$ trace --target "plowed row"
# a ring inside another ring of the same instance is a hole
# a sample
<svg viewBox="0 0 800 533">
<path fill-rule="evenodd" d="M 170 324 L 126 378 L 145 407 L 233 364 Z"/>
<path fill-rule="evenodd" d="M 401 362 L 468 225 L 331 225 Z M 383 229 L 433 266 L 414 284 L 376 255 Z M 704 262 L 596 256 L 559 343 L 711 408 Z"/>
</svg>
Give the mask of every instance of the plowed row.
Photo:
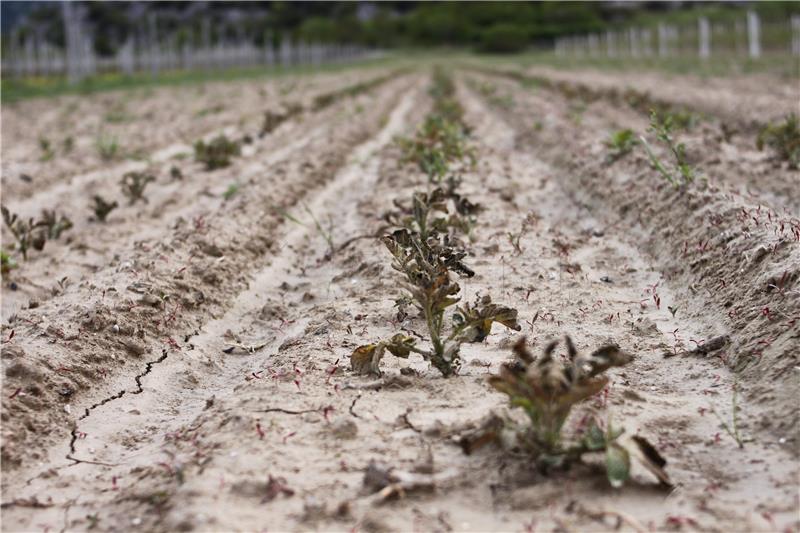
<svg viewBox="0 0 800 533">
<path fill-rule="evenodd" d="M 725 113 L 684 95 L 675 105 L 703 107 L 705 118 L 682 139 L 709 184 L 678 190 L 659 178 L 640 149 L 610 165 L 604 161 L 608 134 L 624 126 L 645 133 L 648 117 L 600 95 L 576 108 L 576 96 L 554 83 L 533 87 L 467 64 L 453 71 L 478 164 L 463 174 L 462 193 L 484 207 L 469 246 L 468 263 L 478 274 L 461 285 L 465 300 L 484 293 L 519 310 L 522 333 L 496 329 L 483 344 L 464 345 L 459 375 L 444 379 L 421 358 L 386 359 L 381 380 L 355 376 L 346 364 L 355 347 L 396 333 L 398 282 L 378 238 L 393 202 L 427 186 L 425 176 L 405 161 L 394 137 L 413 134 L 431 107 L 428 70 L 402 71 L 371 89 L 293 118 L 254 142 L 228 168 L 207 172 L 189 158 L 154 157 L 146 166 L 159 174 L 144 205 L 119 208 L 103 226 L 76 215 L 73 230 L 3 278 L 3 525 L 6 530 L 370 530 L 610 530 L 700 529 L 715 531 L 797 529 L 798 351 L 800 337 L 799 175 L 754 149 L 751 130 L 728 142 L 719 137 Z M 661 450 L 675 488 L 666 492 L 642 471 L 623 489 L 613 489 L 590 465 L 545 477 L 531 468 L 530 459 L 489 447 L 465 456 L 455 439 L 490 412 L 508 409 L 505 397 L 486 387 L 486 376 L 510 358 L 510 347 L 521 333 L 537 352 L 551 339 L 568 333 L 582 352 L 612 340 L 635 357 L 633 364 L 614 372 L 609 390 L 581 407 L 647 438 Z M 307 100 L 390 72 L 357 69 L 335 77 L 329 74 L 289 80 L 297 94 L 281 95 L 280 84 L 218 86 L 195 98 L 188 89 L 166 90 L 156 98 L 172 111 L 151 117 L 161 133 L 147 136 L 144 126 L 129 125 L 151 153 L 180 154 L 194 139 L 224 130 L 231 136 L 257 133 L 262 110 Z M 36 153 L 35 136 L 9 142 L 4 134 L 4 206 L 34 216 L 42 206 L 85 213 L 88 190 L 112 196 L 126 167 L 74 160 L 27 188 L 7 185 Z M 381 503 L 366 487 L 370 463 L 435 479 L 435 489 L 409 490 L 402 498 Z M 183 124 L 168 117 L 210 104 L 226 109 Z M 720 427 L 734 412 L 745 441 L 743 449 Z M 508 238 L 526 218 L 533 220 L 516 251 Z M 106 110 L 78 99 L 90 123 Z M 38 101 L 41 112 L 57 118 L 65 106 Z M 422 321 L 412 316 L 401 327 L 423 335 Z M 724 337 L 723 348 L 705 353 L 694 348 Z M 23 126 L 4 108 L 4 132 Z M 332 231 L 332 255 L 313 218 Z M 169 168 L 180 164 L 184 180 L 170 181 Z M 222 195 L 233 182 L 240 188 L 229 200 Z M 497 99 L 475 89 L 490 84 Z"/>
</svg>

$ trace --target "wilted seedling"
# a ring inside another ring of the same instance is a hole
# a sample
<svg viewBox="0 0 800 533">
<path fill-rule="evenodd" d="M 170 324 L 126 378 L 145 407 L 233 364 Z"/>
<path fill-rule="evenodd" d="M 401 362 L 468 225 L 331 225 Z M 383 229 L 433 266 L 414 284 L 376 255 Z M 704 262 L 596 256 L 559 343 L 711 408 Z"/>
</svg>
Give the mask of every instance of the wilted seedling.
<svg viewBox="0 0 800 533">
<path fill-rule="evenodd" d="M 298 103 L 291 103 L 286 105 L 285 111 L 275 111 L 269 110 L 265 112 L 261 129 L 259 133 L 259 137 L 262 138 L 266 135 L 274 130 L 284 122 L 303 112 L 303 106 Z"/>
<path fill-rule="evenodd" d="M 45 240 L 45 236 L 43 232 L 35 230 L 35 225 L 32 218 L 27 222 L 19 218 L 17 214 L 12 214 L 4 205 L 1 209 L 4 222 L 15 238 L 18 248 L 23 255 L 23 259 L 27 260 L 27 250 L 32 247 L 40 251 L 44 246 Z"/>
<path fill-rule="evenodd" d="M 389 222 L 419 233 L 422 240 L 427 240 L 431 232 L 444 233 L 451 233 L 450 237 L 454 238 L 450 230 L 454 230 L 468 236 L 476 222 L 475 216 L 483 209 L 479 204 L 474 204 L 465 197 L 456 192 L 457 180 L 452 177 L 448 179 L 448 190 L 438 187 L 428 193 L 422 192 L 415 192 L 412 196 L 410 205 L 395 200 L 396 211 L 388 213 L 386 217 Z"/>
<path fill-rule="evenodd" d="M 205 164 L 206 170 L 212 170 L 226 167 L 230 165 L 232 157 L 239 156 L 241 152 L 239 143 L 234 141 L 229 140 L 226 136 L 220 135 L 207 143 L 202 140 L 197 141 L 194 146 L 195 160 Z"/>
<path fill-rule="evenodd" d="M 770 124 L 763 128 L 759 133 L 757 140 L 757 148 L 762 151 L 765 145 L 770 147 L 779 158 L 789 162 L 790 167 L 797 169 L 800 165 L 800 121 L 794 112 L 784 119 L 783 123 Z"/>
<path fill-rule="evenodd" d="M 605 162 L 609 164 L 613 163 L 631 152 L 632 150 L 639 142 L 635 135 L 634 131 L 630 129 L 622 129 L 614 132 L 606 142 L 606 146 L 610 149 Z"/>
<path fill-rule="evenodd" d="M 269 110 L 264 113 L 264 117 L 261 128 L 259 133 L 259 137 L 263 137 L 278 127 L 285 119 L 284 113 L 282 113 Z"/>
<path fill-rule="evenodd" d="M 47 138 L 43 137 L 39 137 L 39 144 L 42 154 L 40 157 L 40 161 L 45 162 L 50 160 L 54 157 L 55 153 L 52 147 L 50 142 Z"/>
<path fill-rule="evenodd" d="M 156 181 L 153 175 L 142 172 L 131 171 L 123 175 L 120 183 L 123 195 L 127 197 L 130 205 L 134 205 L 137 201 L 141 200 L 147 203 L 147 199 L 142 195 L 148 183 Z"/>
<path fill-rule="evenodd" d="M 104 222 L 111 211 L 118 207 L 118 201 L 108 202 L 105 199 L 98 195 L 94 195 L 92 209 L 95 215 L 96 220 L 100 222 Z"/>
<path fill-rule="evenodd" d="M 669 479 L 663 469 L 666 462 L 649 442 L 638 436 L 631 437 L 630 441 L 619 439 L 625 430 L 612 427 L 610 423 L 603 430 L 593 418 L 578 435 L 566 436 L 562 430 L 574 406 L 603 390 L 608 385 L 608 378 L 602 375 L 607 369 L 627 365 L 633 358 L 613 345 L 603 346 L 587 356 L 579 355 L 568 335 L 565 340 L 569 357 L 565 362 L 553 355 L 559 341 L 548 343 L 541 357 L 536 358 L 527 350 L 524 336 L 514 346 L 515 361 L 502 365 L 499 374 L 489 377 L 489 385 L 508 396 L 511 407 L 521 407 L 531 423 L 523 428 L 514 428 L 511 437 L 514 446 L 523 449 L 532 455 L 543 473 L 555 468 L 567 468 L 587 453 L 604 451 L 607 476 L 612 486 L 621 486 L 630 476 L 631 454 L 635 457 L 663 483 L 669 484 Z M 481 443 L 500 438 L 501 430 L 493 426 L 490 434 L 481 436 Z M 475 449 L 474 442 L 461 442 L 467 452 Z"/>
<path fill-rule="evenodd" d="M 687 163 L 685 152 L 685 145 L 682 143 L 676 143 L 672 135 L 674 127 L 672 120 L 672 115 L 667 115 L 662 121 L 654 110 L 651 114 L 650 131 L 656 134 L 656 137 L 667 145 L 675 160 L 675 165 L 680 177 L 676 177 L 657 157 L 644 137 L 640 135 L 640 139 L 648 155 L 654 168 L 668 181 L 676 187 L 684 186 L 690 184 L 695 180 L 696 176 L 695 170 Z"/>
<path fill-rule="evenodd" d="M 120 154 L 120 145 L 118 139 L 113 136 L 108 136 L 101 134 L 96 141 L 96 145 L 98 153 L 103 161 L 111 161 L 117 158 Z"/>
<path fill-rule="evenodd" d="M 521 244 L 521 239 L 527 232 L 529 228 L 536 225 L 538 221 L 538 216 L 531 211 L 522 222 L 520 230 L 516 233 L 508 232 L 507 236 L 510 243 L 515 251 L 515 255 L 521 255 L 523 251 Z"/>
<path fill-rule="evenodd" d="M 57 240 L 63 232 L 73 227 L 73 224 L 69 218 L 63 215 L 59 217 L 54 210 L 45 210 L 42 211 L 42 219 L 36 223 L 35 226 L 45 228 L 47 238 L 53 240 Z"/>
<path fill-rule="evenodd" d="M 489 332 L 493 323 L 497 322 L 513 329 L 519 329 L 515 310 L 494 304 L 487 298 L 479 300 L 474 307 L 466 305 L 456 311 L 450 332 L 446 334 L 444 321 L 446 309 L 458 303 L 460 286 L 451 279 L 451 271 L 467 277 L 473 276 L 474 272 L 462 262 L 465 253 L 451 248 L 446 237 L 433 234 L 424 242 L 418 233 L 402 229 L 384 237 L 383 242 L 395 258 L 391 266 L 406 277 L 400 284 L 408 293 L 412 302 L 425 320 L 430 340 L 430 349 L 411 347 L 407 350 L 420 354 L 446 377 L 456 373 L 460 365 L 459 347 L 465 342 L 477 342 L 483 340 Z M 383 354 L 379 349 L 381 343 L 359 347 L 351 356 L 351 367 L 358 373 L 380 373 L 378 365 Z"/>
<path fill-rule="evenodd" d="M 518 310 L 501 305 L 492 303 L 490 295 L 478 296 L 474 305 L 467 303 L 457 308 L 453 316 L 454 329 L 462 342 L 471 343 L 484 341 L 491 332 L 492 326 L 495 322 L 515 331 L 520 331 L 521 327 L 518 322 Z"/>
</svg>

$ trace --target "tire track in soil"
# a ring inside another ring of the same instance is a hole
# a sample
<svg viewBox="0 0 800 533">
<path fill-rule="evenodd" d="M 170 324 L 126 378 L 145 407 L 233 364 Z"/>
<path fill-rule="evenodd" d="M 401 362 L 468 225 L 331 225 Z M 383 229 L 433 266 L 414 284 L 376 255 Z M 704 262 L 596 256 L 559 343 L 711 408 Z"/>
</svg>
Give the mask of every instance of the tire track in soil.
<svg viewBox="0 0 800 533">
<path fill-rule="evenodd" d="M 785 472 L 783 465 L 795 463 L 792 456 L 763 435 L 758 435 L 750 422 L 758 409 L 740 405 L 739 417 L 749 441 L 742 451 L 721 428 L 711 409 L 716 408 L 727 421 L 731 421 L 730 397 L 733 377 L 731 372 L 712 359 L 691 358 L 663 359 L 673 341 L 671 331 L 678 329 L 693 338 L 703 338 L 711 325 L 697 320 L 678 319 L 665 312 L 647 312 L 641 322 L 622 332 L 611 324 L 604 324 L 602 335 L 621 342 L 622 347 L 641 344 L 641 353 L 631 366 L 633 376 L 626 370 L 627 399 L 611 412 L 625 416 L 617 422 L 627 426 L 638 427 L 658 436 L 658 443 L 669 462 L 668 470 L 677 484 L 677 489 L 662 501 L 642 501 L 643 509 L 624 509 L 643 521 L 666 518 L 666 514 L 704 513 L 700 523 L 715 527 L 741 528 L 743 523 L 754 529 L 773 527 L 775 523 L 793 523 L 791 481 L 797 472 Z M 628 265 L 632 272 L 614 280 L 603 299 L 607 302 L 636 303 L 643 295 L 635 290 L 659 281 L 659 293 L 665 302 L 676 301 L 670 282 L 664 283 L 658 268 L 652 265 L 636 240 L 624 227 L 603 226 L 584 205 L 574 200 L 574 191 L 569 191 L 570 181 L 559 176 L 574 170 L 550 166 L 537 160 L 534 152 L 532 165 L 544 165 L 543 173 L 552 177 L 547 182 L 558 188 L 548 194 L 550 218 L 568 215 L 558 226 L 563 228 L 573 216 L 584 230 L 603 228 L 602 246 Z M 474 116 L 485 116 L 491 127 L 475 132 L 483 139 L 498 139 L 497 143 L 509 150 L 515 145 L 518 132 L 495 111 L 490 109 L 469 90 L 464 100 Z M 584 269 L 593 252 L 584 252 L 573 256 Z M 589 277 L 599 280 L 604 271 L 590 271 Z M 520 155 L 517 147 L 509 161 Z M 517 201 L 525 205 L 537 205 L 529 201 Z M 632 276 L 640 281 L 628 281 Z"/>
<path fill-rule="evenodd" d="M 309 237 L 310 228 L 296 226 L 282 240 L 281 249 L 266 268 L 255 276 L 249 288 L 238 295 L 228 312 L 220 318 L 206 323 L 192 340 L 192 348 L 181 356 L 168 358 L 165 350 L 161 358 L 148 363 L 146 370 L 135 378 L 139 397 L 133 398 L 124 390 L 88 408 L 73 432 L 67 459 L 75 461 L 63 475 L 76 482 L 81 479 L 93 481 L 78 488 L 57 478 L 55 485 L 49 474 L 32 479 L 21 498 L 43 493 L 59 504 L 36 517 L 39 521 L 55 520 L 66 502 L 88 514 L 109 504 L 115 494 L 105 497 L 98 480 L 122 484 L 137 468 L 157 463 L 161 457 L 162 435 L 168 435 L 194 419 L 216 396 L 223 400 L 232 395 L 242 378 L 264 364 L 263 354 L 279 351 L 281 344 L 303 333 L 309 317 L 300 317 L 288 327 L 271 333 L 264 346 L 245 356 L 234 353 L 222 356 L 227 332 L 238 325 L 253 334 L 252 328 L 268 327 L 258 315 L 264 306 L 264 295 L 279 292 L 278 281 L 294 282 L 293 277 L 283 274 L 305 258 L 298 257 L 298 249 Z M 396 133 L 405 128 L 407 117 L 420 97 L 421 85 L 418 80 L 402 97 L 379 133 L 354 149 L 347 164 L 325 188 L 314 194 L 308 206 L 316 214 L 333 210 L 343 198 L 369 192 L 358 186 L 368 176 L 373 175 L 377 164 L 371 156 L 391 142 Z M 332 267 L 324 262 L 308 271 L 314 273 L 302 279 L 320 287 L 328 285 Z M 24 524 L 25 510 L 16 515 L 8 509 L 5 523 Z M 76 450 L 93 459 L 75 459 Z M 192 378 L 192 386 L 187 388 L 184 379 L 189 374 Z M 135 428 L 147 428 L 140 436 Z"/>
</svg>

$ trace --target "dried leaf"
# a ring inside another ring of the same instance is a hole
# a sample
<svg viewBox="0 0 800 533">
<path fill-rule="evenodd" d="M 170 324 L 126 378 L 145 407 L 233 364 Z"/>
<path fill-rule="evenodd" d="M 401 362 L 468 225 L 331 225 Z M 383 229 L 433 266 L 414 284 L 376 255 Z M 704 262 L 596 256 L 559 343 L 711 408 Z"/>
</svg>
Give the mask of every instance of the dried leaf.
<svg viewBox="0 0 800 533">
<path fill-rule="evenodd" d="M 379 376 L 381 375 L 379 365 L 385 350 L 385 344 L 381 343 L 374 343 L 357 347 L 350 356 L 351 368 L 357 375 L 366 375 L 373 374 Z"/>
</svg>

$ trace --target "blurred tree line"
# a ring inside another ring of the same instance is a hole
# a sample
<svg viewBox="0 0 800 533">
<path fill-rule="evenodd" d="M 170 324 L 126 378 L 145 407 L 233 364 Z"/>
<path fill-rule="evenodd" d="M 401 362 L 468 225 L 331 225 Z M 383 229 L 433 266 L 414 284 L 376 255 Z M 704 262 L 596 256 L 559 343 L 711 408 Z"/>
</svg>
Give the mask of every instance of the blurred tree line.
<svg viewBox="0 0 800 533">
<path fill-rule="evenodd" d="M 690 16 L 699 10 L 740 10 L 748 3 L 682 2 L 340 2 L 184 2 L 170 1 L 148 2 L 122 2 L 78 2 L 86 8 L 86 20 L 93 33 L 96 52 L 101 55 L 113 55 L 130 37 L 148 31 L 147 24 L 155 24 L 159 35 L 169 35 L 180 44 L 199 45 L 220 42 L 251 42 L 260 45 L 283 38 L 320 43 L 351 43 L 383 48 L 448 46 L 467 47 L 487 52 L 514 52 L 531 45 L 547 45 L 557 36 L 598 31 L 648 17 L 672 17 Z M 16 37 L 22 39 L 26 33 L 33 32 L 55 45 L 64 45 L 64 31 L 60 16 L 60 2 L 35 3 L 2 1 L 3 35 L 7 39 L 11 23 Z M 750 7 L 781 13 L 797 10 L 797 2 L 753 2 Z"/>
</svg>

